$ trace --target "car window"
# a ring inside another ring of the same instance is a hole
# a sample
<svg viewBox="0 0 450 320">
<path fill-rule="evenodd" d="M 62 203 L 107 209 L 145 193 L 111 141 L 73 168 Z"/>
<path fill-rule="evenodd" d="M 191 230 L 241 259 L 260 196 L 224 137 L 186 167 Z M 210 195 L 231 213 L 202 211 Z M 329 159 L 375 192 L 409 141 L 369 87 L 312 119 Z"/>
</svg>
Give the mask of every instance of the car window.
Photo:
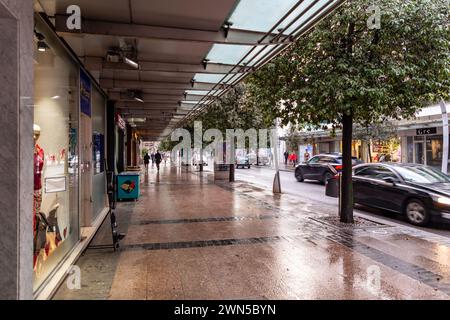
<svg viewBox="0 0 450 320">
<path fill-rule="evenodd" d="M 450 177 L 433 168 L 425 166 L 418 166 L 416 167 L 396 167 L 397 172 L 402 176 L 404 180 L 410 182 L 430 184 L 431 183 L 450 183 Z"/>
<path fill-rule="evenodd" d="M 355 176 L 363 177 L 368 178 L 380 180 L 382 180 L 388 177 L 395 179 L 393 180 L 398 180 L 397 176 L 389 169 L 385 167 L 381 166 L 367 166 L 369 167 L 364 167 L 356 169 L 355 172 Z"/>
<path fill-rule="evenodd" d="M 334 163 L 336 162 L 334 158 L 326 156 L 322 156 L 322 158 L 321 156 L 318 162 L 321 163 Z"/>
<path fill-rule="evenodd" d="M 316 156 L 312 158 L 308 161 L 308 164 L 314 164 L 318 162 L 319 161 L 319 157 L 317 156 Z"/>
<path fill-rule="evenodd" d="M 354 165 L 362 162 L 361 160 L 356 157 L 352 157 L 352 162 Z M 338 156 L 340 157 L 335 158 L 336 162 L 342 164 L 342 156 Z"/>
</svg>

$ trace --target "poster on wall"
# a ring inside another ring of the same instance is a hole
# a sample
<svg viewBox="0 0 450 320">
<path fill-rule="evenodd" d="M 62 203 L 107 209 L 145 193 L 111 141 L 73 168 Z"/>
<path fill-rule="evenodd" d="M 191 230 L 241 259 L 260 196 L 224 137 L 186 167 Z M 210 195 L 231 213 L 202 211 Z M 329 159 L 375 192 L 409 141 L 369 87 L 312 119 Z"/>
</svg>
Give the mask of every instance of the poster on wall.
<svg viewBox="0 0 450 320">
<path fill-rule="evenodd" d="M 45 193 L 51 193 L 64 192 L 67 190 L 66 183 L 66 179 L 65 175 L 60 177 L 46 177 L 45 180 Z"/>
<path fill-rule="evenodd" d="M 80 69 L 80 111 L 86 115 L 90 117 L 91 117 L 91 96 L 92 86 L 91 81 L 88 75 L 84 70 Z"/>
</svg>

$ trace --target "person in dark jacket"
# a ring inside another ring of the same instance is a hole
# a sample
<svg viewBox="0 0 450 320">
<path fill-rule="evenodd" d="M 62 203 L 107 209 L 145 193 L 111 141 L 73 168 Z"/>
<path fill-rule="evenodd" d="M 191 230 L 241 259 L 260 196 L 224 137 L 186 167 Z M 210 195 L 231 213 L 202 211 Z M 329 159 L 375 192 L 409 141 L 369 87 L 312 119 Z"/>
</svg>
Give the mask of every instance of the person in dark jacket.
<svg viewBox="0 0 450 320">
<path fill-rule="evenodd" d="M 162 162 L 162 156 L 160 152 L 158 150 L 157 153 L 155 155 L 155 161 L 157 166 L 157 170 L 159 171 L 161 160 Z"/>
<path fill-rule="evenodd" d="M 144 157 L 144 161 L 145 169 L 148 170 L 148 168 L 150 160 L 150 157 L 147 152 Z"/>
</svg>

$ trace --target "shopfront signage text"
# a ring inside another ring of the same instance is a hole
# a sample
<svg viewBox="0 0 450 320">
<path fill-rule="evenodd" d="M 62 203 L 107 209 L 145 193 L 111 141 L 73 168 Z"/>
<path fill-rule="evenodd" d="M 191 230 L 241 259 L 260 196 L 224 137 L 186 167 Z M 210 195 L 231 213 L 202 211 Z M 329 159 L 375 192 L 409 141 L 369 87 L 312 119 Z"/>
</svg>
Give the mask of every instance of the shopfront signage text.
<svg viewBox="0 0 450 320">
<path fill-rule="evenodd" d="M 437 128 L 435 127 L 431 127 L 429 128 L 424 128 L 416 129 L 416 135 L 423 135 L 436 134 L 437 132 Z"/>
</svg>

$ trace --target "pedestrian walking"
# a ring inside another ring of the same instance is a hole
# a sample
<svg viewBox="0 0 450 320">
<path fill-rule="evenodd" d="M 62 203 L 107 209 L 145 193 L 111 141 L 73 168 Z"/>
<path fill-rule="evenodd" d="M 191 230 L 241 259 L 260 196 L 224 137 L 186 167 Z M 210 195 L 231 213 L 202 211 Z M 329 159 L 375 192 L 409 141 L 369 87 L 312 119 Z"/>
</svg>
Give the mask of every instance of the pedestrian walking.
<svg viewBox="0 0 450 320">
<path fill-rule="evenodd" d="M 162 157 L 161 152 L 160 154 L 158 150 L 155 155 L 155 160 L 158 172 L 160 168 L 160 164 L 162 160 Z"/>
<path fill-rule="evenodd" d="M 292 154 L 292 160 L 294 168 L 295 167 L 297 163 L 297 156 L 295 152 Z"/>
<path fill-rule="evenodd" d="M 144 162 L 145 170 L 148 171 L 149 161 L 150 163 L 150 157 L 146 151 L 146 153 L 144 157 Z"/>
<path fill-rule="evenodd" d="M 285 165 L 287 165 L 288 161 L 289 154 L 286 150 L 284 153 Z"/>
<path fill-rule="evenodd" d="M 151 154 L 152 168 L 155 162 L 155 154 L 153 153 Z"/>
</svg>

